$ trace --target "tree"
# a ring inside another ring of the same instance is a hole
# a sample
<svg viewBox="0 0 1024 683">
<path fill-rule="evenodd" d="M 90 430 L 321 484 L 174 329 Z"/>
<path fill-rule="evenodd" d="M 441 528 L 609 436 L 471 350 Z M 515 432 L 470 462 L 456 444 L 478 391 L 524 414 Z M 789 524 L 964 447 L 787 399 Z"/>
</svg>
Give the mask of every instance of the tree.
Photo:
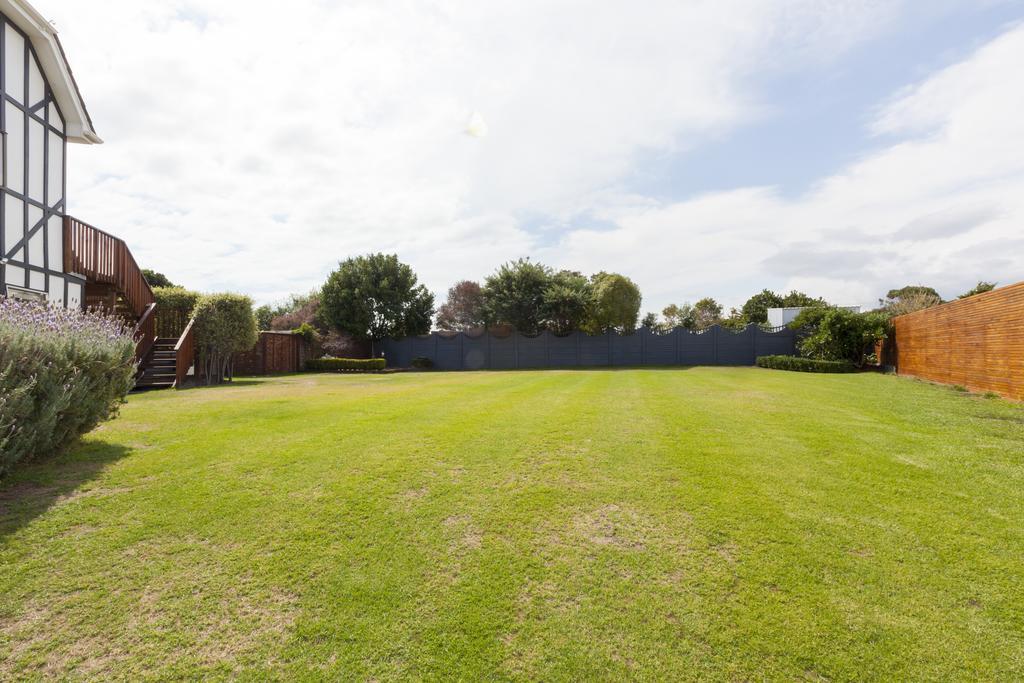
<svg viewBox="0 0 1024 683">
<path fill-rule="evenodd" d="M 434 310 L 434 296 L 419 281 L 411 267 L 399 261 L 397 256 L 378 253 L 346 259 L 328 278 L 322 289 L 320 303 L 323 319 L 330 325 L 359 339 L 378 340 L 387 337 L 400 337 L 429 333 Z"/>
<path fill-rule="evenodd" d="M 813 306 L 805 309 L 790 323 L 790 327 L 802 331 L 803 335 L 798 342 L 799 351 L 803 356 L 820 360 L 849 360 L 859 367 L 863 365 L 868 354 L 873 353 L 876 343 L 886 337 L 889 326 L 888 316 L 883 312 L 854 313 L 848 310 L 829 306 Z"/>
<path fill-rule="evenodd" d="M 721 324 L 723 308 L 714 298 L 706 297 L 697 301 L 693 306 L 693 329 L 700 330 L 706 329 L 716 324 Z"/>
<path fill-rule="evenodd" d="M 655 331 L 659 330 L 661 327 L 659 323 L 657 314 L 653 312 L 647 312 L 641 320 L 641 326 L 650 330 Z"/>
<path fill-rule="evenodd" d="M 979 281 L 975 287 L 965 293 L 958 296 L 959 299 L 963 299 L 978 294 L 990 291 L 996 287 L 997 283 L 991 282 Z"/>
<path fill-rule="evenodd" d="M 293 294 L 282 304 L 277 307 L 271 320 L 269 329 L 284 331 L 297 329 L 303 325 L 308 325 L 316 329 L 318 333 L 326 333 L 328 327 L 321 314 L 321 293 L 315 290 L 306 294 Z"/>
<path fill-rule="evenodd" d="M 179 286 L 171 282 L 164 274 L 148 269 L 142 269 L 142 273 L 144 278 L 151 288 L 156 287 L 175 287 Z"/>
<path fill-rule="evenodd" d="M 484 302 L 485 317 L 489 325 L 508 324 L 524 334 L 536 334 L 543 328 L 545 307 L 544 296 L 552 280 L 551 270 L 546 266 L 532 262 L 527 258 L 504 264 L 492 275 L 487 277 L 482 290 Z"/>
<path fill-rule="evenodd" d="M 437 327 L 442 330 L 454 331 L 472 329 L 485 325 L 483 292 L 479 283 L 468 280 L 464 280 L 457 283 L 448 289 L 446 302 L 439 307 L 437 317 Z"/>
<path fill-rule="evenodd" d="M 590 283 L 586 277 L 577 272 L 564 270 L 552 275 L 543 297 L 543 317 L 546 327 L 559 336 L 567 335 L 580 327 L 586 319 L 593 295 Z"/>
<path fill-rule="evenodd" d="M 729 316 L 720 321 L 720 325 L 724 328 L 736 331 L 742 331 L 750 323 L 743 314 L 741 310 L 731 306 Z"/>
<path fill-rule="evenodd" d="M 662 310 L 662 315 L 668 328 L 682 327 L 688 329 L 695 329 L 694 308 L 689 302 L 685 302 L 681 305 L 671 304 Z"/>
<path fill-rule="evenodd" d="M 933 288 L 919 285 L 914 285 L 896 289 L 890 290 L 884 299 L 879 300 L 881 308 L 884 312 L 893 317 L 925 309 L 943 303 L 942 299 Z"/>
<path fill-rule="evenodd" d="M 610 329 L 623 333 L 633 332 L 637 326 L 642 298 L 638 286 L 629 278 L 620 274 L 601 272 L 591 276 L 592 298 L 590 307 L 582 328 L 592 334 L 599 334 Z"/>
<path fill-rule="evenodd" d="M 259 336 L 250 298 L 239 294 L 223 293 L 219 294 L 202 295 L 196 304 L 193 313 L 195 338 L 199 361 L 207 384 L 220 384 L 226 376 L 230 381 L 233 375 L 233 354 L 253 349 Z"/>
<path fill-rule="evenodd" d="M 740 315 L 744 323 L 756 323 L 761 324 L 766 323 L 768 318 L 767 314 L 768 308 L 778 308 L 787 305 L 784 298 L 778 294 L 767 289 L 764 289 L 759 293 L 752 296 L 744 303 L 740 311 Z M 793 292 L 790 296 L 797 293 Z"/>
<path fill-rule="evenodd" d="M 781 306 L 786 307 L 801 307 L 824 306 L 828 305 L 824 299 L 812 297 L 802 292 L 794 290 L 782 297 L 782 301 Z"/>
<path fill-rule="evenodd" d="M 254 316 L 256 320 L 258 330 L 262 331 L 271 330 L 271 322 L 275 315 L 274 309 L 269 304 L 265 304 L 258 307 L 254 311 Z"/>
</svg>

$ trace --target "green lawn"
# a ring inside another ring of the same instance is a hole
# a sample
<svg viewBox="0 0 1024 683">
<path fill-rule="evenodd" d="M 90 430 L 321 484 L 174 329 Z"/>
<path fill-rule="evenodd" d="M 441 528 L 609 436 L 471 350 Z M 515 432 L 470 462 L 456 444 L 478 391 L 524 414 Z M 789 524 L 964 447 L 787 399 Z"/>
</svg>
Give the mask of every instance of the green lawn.
<svg viewBox="0 0 1024 683">
<path fill-rule="evenodd" d="M 745 368 L 311 376 L 239 380 L 235 386 L 132 396 L 118 419 L 102 427 L 69 455 L 25 466 L 0 487 L 0 679 L 55 676 L 94 678 L 480 679 L 925 680 L 1024 678 L 1024 406 L 901 378 L 876 375 L 814 375 Z"/>
</svg>

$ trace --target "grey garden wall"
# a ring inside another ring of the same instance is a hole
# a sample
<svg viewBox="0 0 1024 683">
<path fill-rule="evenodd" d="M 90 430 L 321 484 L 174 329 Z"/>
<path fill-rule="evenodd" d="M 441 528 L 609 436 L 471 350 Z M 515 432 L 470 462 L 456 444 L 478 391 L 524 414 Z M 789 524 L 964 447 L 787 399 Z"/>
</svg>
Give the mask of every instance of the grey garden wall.
<svg viewBox="0 0 1024 683">
<path fill-rule="evenodd" d="M 498 336 L 488 332 L 472 333 L 432 333 L 424 336 L 385 340 L 379 344 L 390 367 L 408 367 L 414 357 L 425 357 L 432 360 L 436 368 L 446 370 L 555 368 L 606 366 L 725 365 L 754 365 L 757 355 L 796 355 L 795 332 L 787 328 L 767 332 L 753 324 L 742 331 L 735 332 L 715 326 L 700 333 L 678 328 L 661 335 L 644 327 L 629 336 L 611 332 L 596 336 L 575 332 L 562 338 L 547 332 L 531 337 L 516 333 L 506 336 Z"/>
</svg>

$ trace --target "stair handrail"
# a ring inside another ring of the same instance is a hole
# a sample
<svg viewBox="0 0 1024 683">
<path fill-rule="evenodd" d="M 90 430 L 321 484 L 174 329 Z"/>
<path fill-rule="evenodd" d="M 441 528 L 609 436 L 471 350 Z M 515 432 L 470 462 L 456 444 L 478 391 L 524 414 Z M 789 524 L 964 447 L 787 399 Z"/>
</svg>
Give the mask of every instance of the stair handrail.
<svg viewBox="0 0 1024 683">
<path fill-rule="evenodd" d="M 79 274 L 95 282 L 112 284 L 121 292 L 135 316 L 141 320 L 147 308 L 156 301 L 153 292 L 126 243 L 121 239 L 71 216 L 64 216 L 64 272 Z"/>
<path fill-rule="evenodd" d="M 151 351 L 156 340 L 155 318 L 154 314 L 157 304 L 154 302 L 147 306 L 142 316 L 135 326 L 132 336 L 136 339 L 135 356 L 137 362 L 141 363 Z"/>
<path fill-rule="evenodd" d="M 191 318 L 174 347 L 175 359 L 175 379 L 174 388 L 181 388 L 187 376 L 188 370 L 193 364 L 195 359 L 195 343 L 193 329 L 195 318 Z"/>
</svg>

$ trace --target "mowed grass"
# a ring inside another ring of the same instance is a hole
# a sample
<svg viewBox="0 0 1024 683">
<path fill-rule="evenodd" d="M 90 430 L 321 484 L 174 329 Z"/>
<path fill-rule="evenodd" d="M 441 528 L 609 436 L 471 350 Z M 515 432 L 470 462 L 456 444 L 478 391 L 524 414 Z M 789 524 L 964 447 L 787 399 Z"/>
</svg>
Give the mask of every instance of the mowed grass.
<svg viewBox="0 0 1024 683">
<path fill-rule="evenodd" d="M 236 381 L 236 386 L 132 396 L 118 419 L 100 428 L 70 454 L 24 467 L 0 487 L 0 678 L 67 677 L 96 678 L 390 679 L 1011 680 L 1024 678 L 1024 406 L 905 379 L 878 375 L 813 375 L 746 368 L 294 376 Z"/>
</svg>

